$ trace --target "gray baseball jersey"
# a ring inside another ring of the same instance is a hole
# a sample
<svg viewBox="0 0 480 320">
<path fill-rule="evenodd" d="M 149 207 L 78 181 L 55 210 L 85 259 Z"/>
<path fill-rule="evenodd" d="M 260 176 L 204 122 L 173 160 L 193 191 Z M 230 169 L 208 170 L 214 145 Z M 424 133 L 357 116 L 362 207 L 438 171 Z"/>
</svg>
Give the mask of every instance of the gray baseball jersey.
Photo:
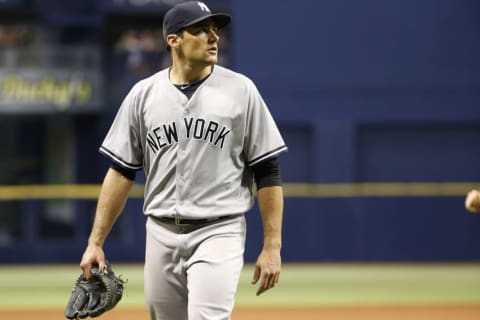
<svg viewBox="0 0 480 320">
<path fill-rule="evenodd" d="M 253 206 L 253 176 L 250 167 L 261 161 L 285 152 L 287 148 L 269 111 L 253 82 L 243 75 L 217 65 L 211 74 L 199 87 L 190 100 L 169 81 L 169 70 L 165 69 L 136 84 L 125 98 L 99 151 L 124 167 L 138 170 L 144 168 L 146 175 L 144 209 L 144 214 L 160 217 L 177 215 L 183 218 L 199 219 L 247 212 Z"/>
</svg>

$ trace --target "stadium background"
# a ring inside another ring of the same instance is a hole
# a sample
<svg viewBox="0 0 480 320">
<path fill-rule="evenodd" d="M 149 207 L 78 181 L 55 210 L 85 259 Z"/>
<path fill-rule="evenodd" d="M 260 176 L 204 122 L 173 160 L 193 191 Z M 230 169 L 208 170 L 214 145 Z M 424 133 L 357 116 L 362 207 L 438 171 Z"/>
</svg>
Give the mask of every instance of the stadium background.
<svg viewBox="0 0 480 320">
<path fill-rule="evenodd" d="M 430 303 L 451 303 L 477 306 L 475 316 L 480 317 L 480 231 L 480 217 L 466 213 L 463 204 L 466 191 L 480 185 L 480 42 L 480 2 L 473 0 L 420 0 L 416 1 L 348 0 L 261 0 L 205 1 L 213 9 L 233 13 L 233 23 L 223 34 L 220 63 L 249 76 L 255 81 L 275 117 L 289 147 L 289 153 L 281 158 L 286 193 L 283 257 L 286 264 L 314 265 L 309 271 L 313 278 L 321 275 L 323 268 L 333 265 L 354 271 L 370 266 L 418 266 L 419 274 L 426 275 L 425 263 L 433 270 L 451 265 L 458 281 L 454 292 L 463 299 L 433 299 Z M 73 1 L 51 0 L 2 0 L 0 4 L 0 138 L 0 275 L 6 276 L 26 264 L 33 273 L 40 265 L 67 264 L 66 271 L 79 262 L 92 221 L 98 189 L 109 162 L 96 152 L 123 97 L 134 82 L 169 64 L 169 59 L 161 40 L 161 16 L 175 0 L 93 0 Z M 141 213 L 143 176 L 139 175 L 137 186 L 106 244 L 109 260 L 121 263 L 142 263 L 144 248 L 144 219 Z M 257 207 L 248 214 L 246 262 L 252 263 L 260 250 L 262 235 Z M 432 273 L 439 275 L 431 283 L 444 283 L 445 273 Z M 344 284 L 345 275 L 340 272 L 331 276 Z M 312 304 L 329 304 L 320 295 Z M 6 297 L 16 285 L 4 286 Z M 424 301 L 413 293 L 411 303 Z"/>
</svg>

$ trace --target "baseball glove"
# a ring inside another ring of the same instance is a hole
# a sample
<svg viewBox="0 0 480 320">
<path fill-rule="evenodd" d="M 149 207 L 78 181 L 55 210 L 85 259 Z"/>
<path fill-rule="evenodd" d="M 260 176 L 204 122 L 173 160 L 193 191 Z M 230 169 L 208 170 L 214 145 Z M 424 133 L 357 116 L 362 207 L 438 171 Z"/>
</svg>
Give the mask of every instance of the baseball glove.
<svg viewBox="0 0 480 320">
<path fill-rule="evenodd" d="M 116 306 L 123 294 L 124 280 L 115 275 L 111 267 L 107 264 L 104 272 L 99 271 L 98 265 L 94 265 L 91 270 L 92 278 L 87 281 L 82 273 L 78 278 L 73 287 L 71 295 L 66 307 L 65 314 L 66 318 L 71 319 L 82 319 L 88 317 L 96 317 L 111 309 Z"/>
</svg>

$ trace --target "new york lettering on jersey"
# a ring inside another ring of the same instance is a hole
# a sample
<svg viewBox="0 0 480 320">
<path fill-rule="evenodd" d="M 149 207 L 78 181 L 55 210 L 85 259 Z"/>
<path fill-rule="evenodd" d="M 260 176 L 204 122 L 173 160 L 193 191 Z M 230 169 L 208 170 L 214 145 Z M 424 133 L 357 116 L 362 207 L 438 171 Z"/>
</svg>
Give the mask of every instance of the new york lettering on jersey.
<svg viewBox="0 0 480 320">
<path fill-rule="evenodd" d="M 147 134 L 146 140 L 150 149 L 155 153 L 166 146 L 178 143 L 179 139 L 179 136 L 177 128 L 181 124 L 185 130 L 187 140 L 194 139 L 208 143 L 223 150 L 225 140 L 232 131 L 227 127 L 222 125 L 215 121 L 192 117 L 185 117 L 178 126 L 176 122 L 173 122 L 160 125 L 149 131 Z"/>
</svg>

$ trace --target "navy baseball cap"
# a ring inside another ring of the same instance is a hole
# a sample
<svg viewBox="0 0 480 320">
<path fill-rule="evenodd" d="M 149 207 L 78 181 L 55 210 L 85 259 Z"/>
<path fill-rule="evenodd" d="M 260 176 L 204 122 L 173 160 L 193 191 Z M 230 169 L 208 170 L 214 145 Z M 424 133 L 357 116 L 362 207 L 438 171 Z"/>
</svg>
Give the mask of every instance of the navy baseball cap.
<svg viewBox="0 0 480 320">
<path fill-rule="evenodd" d="M 165 15 L 163 21 L 163 33 L 165 40 L 169 34 L 173 34 L 177 33 L 183 29 L 209 18 L 213 20 L 219 29 L 224 27 L 229 24 L 231 20 L 231 15 L 224 13 L 212 13 L 206 4 L 200 1 L 189 1 L 175 5 Z"/>
</svg>

